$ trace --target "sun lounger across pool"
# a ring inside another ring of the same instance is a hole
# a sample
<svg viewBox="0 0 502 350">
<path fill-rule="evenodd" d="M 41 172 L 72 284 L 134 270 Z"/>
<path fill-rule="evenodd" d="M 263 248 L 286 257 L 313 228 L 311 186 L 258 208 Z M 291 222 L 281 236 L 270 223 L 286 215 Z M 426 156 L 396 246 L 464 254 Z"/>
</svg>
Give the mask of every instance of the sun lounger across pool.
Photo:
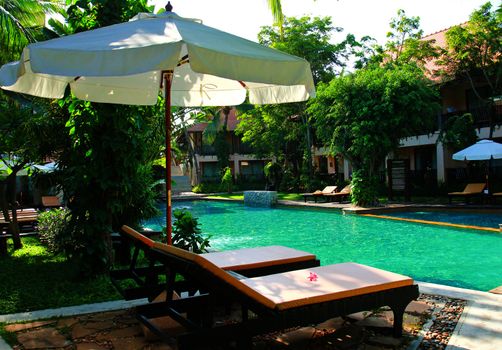
<svg viewBox="0 0 502 350">
<path fill-rule="evenodd" d="M 487 184 L 483 183 L 469 183 L 471 184 L 467 184 L 463 191 L 459 192 L 452 192 L 448 193 L 449 202 L 451 205 L 453 197 L 454 198 L 465 198 L 466 203 L 469 203 L 469 199 L 475 196 L 481 196 Z"/>
<path fill-rule="evenodd" d="M 307 198 L 313 198 L 316 203 L 318 198 L 323 198 L 324 195 L 336 192 L 337 186 L 326 186 L 322 191 L 320 190 L 310 193 L 303 193 L 302 195 L 304 198 L 304 202 L 308 201 L 307 200 Z"/>
</svg>

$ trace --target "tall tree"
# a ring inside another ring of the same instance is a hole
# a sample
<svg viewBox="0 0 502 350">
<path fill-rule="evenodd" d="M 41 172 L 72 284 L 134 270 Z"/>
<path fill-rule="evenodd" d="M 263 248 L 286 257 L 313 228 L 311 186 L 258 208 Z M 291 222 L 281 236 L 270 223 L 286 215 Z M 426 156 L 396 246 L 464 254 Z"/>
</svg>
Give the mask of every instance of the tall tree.
<svg viewBox="0 0 502 350">
<path fill-rule="evenodd" d="M 375 66 L 333 79 L 329 84 L 322 84 L 318 87 L 317 98 L 311 101 L 308 111 L 315 121 L 318 138 L 335 153 L 341 153 L 353 165 L 353 201 L 359 205 L 373 204 L 376 199 L 376 181 L 377 171 L 388 153 L 398 148 L 400 139 L 407 136 L 415 135 L 432 124 L 434 113 L 439 106 L 437 102 L 437 93 L 419 69 L 412 65 L 390 65 L 386 67 Z"/>
<path fill-rule="evenodd" d="M 69 95 L 63 100 L 59 101 L 59 107 L 49 111 L 66 121 L 66 137 L 60 146 L 59 163 L 61 178 L 61 185 L 71 212 L 71 218 L 66 235 L 67 242 L 64 246 L 67 255 L 78 261 L 84 274 L 94 274 L 102 272 L 110 262 L 110 232 L 119 229 L 121 225 L 138 226 L 141 220 L 155 214 L 152 171 L 151 166 L 153 161 L 160 156 L 159 152 L 165 133 L 162 122 L 161 103 L 153 107 L 145 107 L 92 103 L 79 100 Z M 91 1 L 77 0 L 68 7 L 68 24 L 65 30 L 80 31 L 92 29 L 121 22 L 140 12 L 147 12 L 151 10 L 146 1 L 99 0 Z"/>
<path fill-rule="evenodd" d="M 242 135 L 244 141 L 250 143 L 259 155 L 276 158 L 281 162 L 286 172 L 292 173 L 297 183 L 302 172 L 306 174 L 305 179 L 311 178 L 311 157 L 310 152 L 312 144 L 311 129 L 308 119 L 304 112 L 306 107 L 305 103 L 291 103 L 293 104 L 256 107 L 240 116 L 241 122 L 238 126 L 236 132 Z M 304 17 L 300 18 L 287 18 L 284 23 L 283 33 L 282 37 L 277 28 L 269 26 L 263 28 L 258 37 L 261 43 L 303 58 L 310 62 L 315 83 L 322 81 L 327 82 L 333 78 L 338 70 L 343 66 L 343 57 L 348 54 L 345 41 L 338 44 L 332 44 L 330 40 L 331 34 L 342 30 L 342 28 L 334 27 L 329 17 L 319 18 Z"/>
<path fill-rule="evenodd" d="M 430 59 L 439 57 L 440 51 L 434 40 L 423 40 L 423 31 L 420 27 L 420 16 L 408 17 L 403 9 L 397 10 L 397 17 L 391 19 L 390 26 L 390 30 L 387 34 L 387 41 L 384 48 L 381 52 L 382 58 L 385 63 L 390 63 L 405 64 L 412 63 L 418 65 L 420 68 L 425 69 L 425 65 Z"/>
<path fill-rule="evenodd" d="M 280 0 L 267 0 L 268 5 L 272 15 L 274 22 L 274 24 L 279 28 L 281 35 L 283 30 L 284 16 L 282 10 L 282 4 Z"/>
<path fill-rule="evenodd" d="M 13 101 L 5 101 L 0 104 L 0 150 L 0 209 L 9 224 L 9 232 L 13 235 L 14 249 L 18 249 L 22 247 L 17 220 L 17 212 L 18 204 L 16 196 L 17 192 L 16 177 L 21 170 L 30 170 L 30 165 L 42 161 L 43 157 L 51 155 L 51 149 L 47 141 L 51 136 L 51 132 L 54 128 L 54 120 L 45 118 L 40 114 L 34 114 L 31 108 L 19 104 Z M 0 246 L 0 253 L 6 253 L 6 246 Z M 0 244 L 6 242 L 2 240 Z"/>
<path fill-rule="evenodd" d="M 491 3 L 487 2 L 471 14 L 468 23 L 452 27 L 446 34 L 447 49 L 438 62 L 441 67 L 438 73 L 442 75 L 448 80 L 461 78 L 468 80 L 471 88 L 482 106 L 488 109 L 493 109 L 496 99 L 502 95 L 502 66 L 501 62 L 502 42 L 502 4 L 496 9 L 492 9 Z M 493 113 L 489 113 L 490 138 L 492 137 L 494 128 Z"/>
</svg>

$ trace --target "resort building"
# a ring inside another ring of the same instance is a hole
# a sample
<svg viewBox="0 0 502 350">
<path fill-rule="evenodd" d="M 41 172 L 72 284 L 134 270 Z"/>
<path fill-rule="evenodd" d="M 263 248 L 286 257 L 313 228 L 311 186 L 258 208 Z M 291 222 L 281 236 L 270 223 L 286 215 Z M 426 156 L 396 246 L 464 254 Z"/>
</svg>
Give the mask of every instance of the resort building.
<svg viewBox="0 0 502 350">
<path fill-rule="evenodd" d="M 478 172 L 466 171 L 467 163 L 452 160 L 453 151 L 444 146 L 438 139 L 442 127 L 451 116 L 471 113 L 474 118 L 474 124 L 478 138 L 490 138 L 490 121 L 495 125 L 491 139 L 502 142 L 502 96 L 489 96 L 490 91 L 483 80 L 475 82 L 476 92 L 467 79 L 461 80 L 441 81 L 438 77 L 431 77 L 440 87 L 440 93 L 442 110 L 436 117 L 435 131 L 432 133 L 426 132 L 401 140 L 401 146 L 394 154 L 390 154 L 388 159 L 405 159 L 409 164 L 409 179 L 416 187 L 433 188 L 446 184 L 455 186 L 468 181 L 484 182 L 484 168 L 479 166 Z M 226 138 L 230 149 L 229 165 L 235 178 L 253 182 L 262 181 L 264 177 L 263 168 L 268 160 L 256 158 L 250 146 L 242 142 L 240 137 L 235 134 L 235 129 L 239 122 L 234 108 L 228 117 L 227 134 Z M 208 123 L 201 123 L 193 126 L 188 130 L 195 154 L 193 158 L 192 184 L 203 182 L 219 182 L 221 177 L 218 166 L 216 152 L 214 146 L 207 143 L 202 135 Z M 330 155 L 328 149 L 321 147 L 313 147 L 313 164 L 318 174 L 330 182 L 350 180 L 352 170 L 350 162 L 341 155 Z M 437 45 L 446 46 L 445 35 L 448 29 L 425 36 L 423 40 L 434 40 Z M 491 162 L 492 178 L 502 183 L 502 161 L 497 160 Z M 476 94 L 480 94 L 483 99 L 491 98 L 495 103 L 488 107 Z M 431 72 L 438 68 L 435 61 L 430 61 L 426 66 Z M 386 181 L 386 165 L 382 164 L 381 180 Z"/>
<path fill-rule="evenodd" d="M 471 179 L 467 179 L 466 168 L 466 163 L 452 160 L 452 150 L 447 149 L 438 139 L 441 128 L 449 117 L 469 113 L 473 115 L 478 139 L 489 138 L 490 132 L 490 120 L 494 125 L 492 140 L 502 142 L 502 96 L 489 96 L 490 90 L 484 80 L 475 81 L 476 91 L 472 88 L 471 84 L 467 79 L 463 80 L 441 81 L 437 78 L 430 77 L 440 85 L 440 93 L 442 109 L 441 113 L 437 116 L 435 129 L 434 133 L 424 133 L 401 140 L 401 145 L 398 151 L 388 157 L 391 159 L 409 159 L 410 180 L 416 184 L 428 186 L 462 182 L 469 180 L 484 181 L 483 169 L 477 174 L 469 174 Z M 320 174 L 329 174 L 341 176 L 345 179 L 349 179 L 351 172 L 350 164 L 340 156 L 334 157 L 328 154 L 327 149 L 317 148 L 314 151 L 314 163 Z M 446 46 L 445 35 L 448 29 L 424 37 L 423 40 L 434 40 L 437 45 Z M 494 160 L 491 165 L 493 179 L 502 180 L 502 161 Z M 492 99 L 495 103 L 488 107 L 476 94 L 480 94 L 483 99 Z M 437 68 L 435 60 L 426 64 L 430 70 Z"/>
<path fill-rule="evenodd" d="M 263 169 L 265 165 L 270 159 L 257 158 L 253 153 L 252 147 L 242 141 L 240 137 L 235 134 L 235 129 L 239 122 L 236 115 L 236 110 L 232 109 L 228 116 L 227 125 L 226 140 L 229 150 L 229 166 L 235 178 L 249 183 L 264 181 L 264 174 Z M 216 149 L 214 145 L 209 143 L 203 134 L 209 123 L 198 123 L 187 129 L 194 153 L 192 161 L 193 167 L 191 176 L 193 185 L 200 182 L 220 182 L 221 177 Z M 220 118 L 225 118 L 222 114 Z"/>
</svg>

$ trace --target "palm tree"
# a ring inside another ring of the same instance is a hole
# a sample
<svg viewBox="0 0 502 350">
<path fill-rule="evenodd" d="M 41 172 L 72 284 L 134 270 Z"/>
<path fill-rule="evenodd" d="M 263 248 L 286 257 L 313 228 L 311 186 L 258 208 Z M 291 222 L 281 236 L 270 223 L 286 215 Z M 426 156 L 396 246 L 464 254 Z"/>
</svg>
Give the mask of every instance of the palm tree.
<svg viewBox="0 0 502 350">
<path fill-rule="evenodd" d="M 0 0 L 0 45 L 2 48 L 0 59 L 12 59 L 19 54 L 24 46 L 30 42 L 34 42 L 44 26 L 45 22 L 45 14 L 59 12 L 61 9 L 60 1 L 52 0 L 45 1 L 29 0 Z"/>
<path fill-rule="evenodd" d="M 284 18 L 282 11 L 282 7 L 281 0 L 267 0 L 267 2 L 274 20 L 274 25 L 276 25 L 280 28 L 281 36 L 282 34 L 282 30 Z"/>
</svg>

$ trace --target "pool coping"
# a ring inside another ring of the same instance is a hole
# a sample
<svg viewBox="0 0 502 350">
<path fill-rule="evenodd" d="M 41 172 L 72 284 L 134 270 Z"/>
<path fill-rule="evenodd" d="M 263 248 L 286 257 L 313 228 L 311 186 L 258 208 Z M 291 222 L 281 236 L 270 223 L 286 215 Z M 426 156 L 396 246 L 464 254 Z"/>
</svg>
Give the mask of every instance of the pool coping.
<svg viewBox="0 0 502 350">
<path fill-rule="evenodd" d="M 384 215 L 372 214 L 358 214 L 358 215 L 367 217 L 371 217 L 390 220 L 399 221 L 418 223 L 422 224 L 435 225 L 445 227 L 451 227 L 463 229 L 469 229 L 478 230 L 497 233 L 502 233 L 500 229 L 490 227 L 482 226 L 467 225 L 444 222 L 424 220 L 407 218 L 396 217 Z"/>
<path fill-rule="evenodd" d="M 349 203 L 322 202 L 318 203 L 294 201 L 295 200 L 278 200 L 278 207 L 294 207 L 311 209 L 335 210 L 340 211 L 344 214 L 353 214 L 363 216 L 399 221 L 412 222 L 422 224 L 432 225 L 482 231 L 494 233 L 502 233 L 502 229 L 488 227 L 469 225 L 441 222 L 416 219 L 394 217 L 380 214 L 388 212 L 411 211 L 420 209 L 424 209 L 436 211 L 442 210 L 451 211 L 461 211 L 478 210 L 490 212 L 495 211 L 502 211 L 502 207 L 495 206 L 463 205 L 456 204 L 452 205 L 434 204 L 393 204 L 382 207 L 367 208 L 365 207 L 356 207 Z M 244 200 L 227 198 L 205 197 L 199 197 L 199 199 L 211 201 L 225 201 L 242 202 Z M 177 198 L 182 201 L 185 198 Z"/>
<path fill-rule="evenodd" d="M 473 349 L 484 350 L 502 349 L 502 304 L 502 295 L 493 294 L 486 292 L 447 286 L 443 285 L 416 281 L 421 293 L 444 296 L 451 298 L 467 300 L 468 304 L 464 310 L 445 350 Z M 4 315 L 0 315 L 0 323 L 11 323 L 24 322 L 59 317 L 65 317 L 91 313 L 102 312 L 124 309 L 148 303 L 146 298 L 132 301 L 119 300 L 115 301 L 66 307 Z M 0 350 L 10 350 L 12 349 L 0 336 Z"/>
</svg>

